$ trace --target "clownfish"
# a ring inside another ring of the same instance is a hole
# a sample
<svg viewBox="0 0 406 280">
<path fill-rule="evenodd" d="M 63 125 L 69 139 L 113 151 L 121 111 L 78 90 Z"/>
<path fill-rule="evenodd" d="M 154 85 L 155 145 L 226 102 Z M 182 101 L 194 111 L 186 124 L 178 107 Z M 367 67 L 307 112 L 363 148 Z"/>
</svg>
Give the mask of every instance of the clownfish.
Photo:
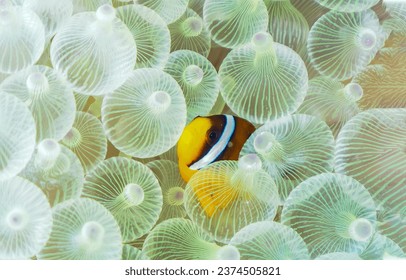
<svg viewBox="0 0 406 280">
<path fill-rule="evenodd" d="M 254 125 L 244 119 L 230 115 L 221 114 L 204 117 L 199 116 L 193 119 L 185 128 L 178 141 L 177 150 L 179 170 L 183 179 L 188 182 L 192 175 L 202 168 L 213 162 L 220 160 L 238 160 L 240 151 L 246 141 L 255 129 Z"/>
</svg>

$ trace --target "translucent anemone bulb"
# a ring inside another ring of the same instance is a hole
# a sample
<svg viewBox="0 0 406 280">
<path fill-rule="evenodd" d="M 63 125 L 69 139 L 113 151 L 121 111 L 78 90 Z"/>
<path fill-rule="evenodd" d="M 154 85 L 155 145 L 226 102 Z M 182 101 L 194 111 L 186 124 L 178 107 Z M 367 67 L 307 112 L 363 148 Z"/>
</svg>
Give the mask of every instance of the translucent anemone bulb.
<svg viewBox="0 0 406 280">
<path fill-rule="evenodd" d="M 372 7 L 373 6 L 379 2 L 379 0 L 326 0 L 316 0 L 318 3 L 330 9 L 339 11 L 344 12 L 349 12 L 362 11 Z"/>
<path fill-rule="evenodd" d="M 26 167 L 22 172 L 21 176 L 36 184 L 46 195 L 52 207 L 53 206 L 68 199 L 80 197 L 84 180 L 84 172 L 81 163 L 75 154 L 67 148 L 61 145 L 52 139 L 43 139 L 37 146 L 35 153 Z"/>
<path fill-rule="evenodd" d="M 306 68 L 304 63 L 300 56 L 291 49 L 279 43 L 274 43 L 271 35 L 265 32 L 261 32 L 254 35 L 251 43 L 231 51 L 224 60 L 220 67 L 219 74 L 222 96 L 232 111 L 254 123 L 263 123 L 268 120 L 278 118 L 294 112 L 302 102 L 306 94 L 308 83 L 308 77 Z"/>
<path fill-rule="evenodd" d="M 406 109 L 402 108 L 395 109 L 374 109 L 363 112 L 351 119 L 342 129 L 337 139 L 335 162 L 335 168 L 336 172 L 350 176 L 362 183 L 368 190 L 378 204 L 391 211 L 405 213 L 406 205 L 406 187 L 405 183 L 406 175 L 405 171 L 406 161 L 405 153 L 406 149 Z"/>
<path fill-rule="evenodd" d="M 24 0 L 23 7 L 29 8 L 37 14 L 40 18 L 44 25 L 45 31 L 45 37 L 49 39 L 55 34 L 58 30 L 69 18 L 72 14 L 73 8 L 72 0 L 49 0 L 45 1 L 41 0 Z"/>
<path fill-rule="evenodd" d="M 112 0 L 72 0 L 73 6 L 73 13 L 75 14 L 81 12 L 91 11 L 95 11 L 101 6 L 105 4 L 112 5 Z"/>
<path fill-rule="evenodd" d="M 0 259 L 28 259 L 38 253 L 45 244 L 51 232 L 52 222 L 52 215 L 51 208 L 44 194 L 34 184 L 29 181 L 19 177 L 15 177 L 0 182 L 0 254 Z"/>
<path fill-rule="evenodd" d="M 145 241 L 143 247 L 143 253 L 153 260 L 236 260 L 240 259 L 240 255 L 237 249 L 233 246 L 226 245 L 222 246 L 217 245 L 211 235 L 205 231 L 197 224 L 189 220 L 181 218 L 173 218 L 165 221 L 159 224 L 150 232 Z"/>
<path fill-rule="evenodd" d="M 330 172 L 333 170 L 334 156 L 334 138 L 328 126 L 322 121 L 315 117 L 307 115 L 299 114 L 285 117 L 274 121 L 268 122 L 256 130 L 245 143 L 240 153 L 240 157 L 254 152 L 261 159 L 263 168 L 274 180 L 278 187 L 278 191 L 282 200 L 286 199 L 293 188 L 306 179 L 312 176 L 325 172 Z"/>
<path fill-rule="evenodd" d="M 171 75 L 181 87 L 186 100 L 187 110 L 187 123 L 197 116 L 204 116 L 209 114 L 215 103 L 219 94 L 220 85 L 216 70 L 209 60 L 197 53 L 186 50 L 180 50 L 178 51 L 172 52 L 166 65 L 165 66 L 164 71 Z"/>
<path fill-rule="evenodd" d="M 230 0 L 226 1 L 206 0 L 204 4 L 203 13 L 203 18 L 205 23 L 211 34 L 212 39 L 219 45 L 226 48 L 235 48 L 249 42 L 254 34 L 260 32 L 266 32 L 268 25 L 268 14 L 267 9 L 263 1 L 259 0 Z"/>
<path fill-rule="evenodd" d="M 40 57 L 44 49 L 45 43 L 45 35 L 44 26 L 39 17 L 32 10 L 18 6 L 7 5 L 7 2 L 2 1 L 0 4 L 0 48 L 1 52 L 0 61 L 0 72 L 7 73 L 14 73 L 34 64 Z"/>
<path fill-rule="evenodd" d="M 331 173 L 324 173 L 312 177 L 303 182 L 292 191 L 286 200 L 283 207 L 281 219 L 283 224 L 289 226 L 299 233 L 306 243 L 312 257 L 329 253 L 338 252 L 353 253 L 360 254 L 368 245 L 375 231 L 376 223 L 376 208 L 373 200 L 369 193 L 362 184 L 351 178 L 343 175 Z"/>
<path fill-rule="evenodd" d="M 126 244 L 124 246 L 123 244 L 122 259 L 123 260 L 146 260 L 148 259 L 144 253 L 140 250 L 130 245 Z"/>
<path fill-rule="evenodd" d="M 125 84 L 118 89 L 112 94 L 105 97 L 103 101 L 102 112 L 102 121 L 106 134 L 113 145 L 123 152 L 129 155 L 140 158 L 147 158 L 157 156 L 168 150 L 175 145 L 181 134 L 186 122 L 186 103 L 181 89 L 177 82 L 168 74 L 158 69 L 143 68 L 135 70 Z"/>
<path fill-rule="evenodd" d="M 306 52 L 306 46 L 309 30 L 309 26 L 304 16 L 291 4 L 289 0 L 266 0 L 264 1 L 267 5 L 269 16 L 269 32 L 273 37 L 274 41 L 286 45 L 294 50 L 303 57 Z"/>
<path fill-rule="evenodd" d="M 76 117 L 72 127 L 62 140 L 61 143 L 73 151 L 79 159 L 84 169 L 84 173 L 88 173 L 90 171 L 100 162 L 106 157 L 107 149 L 107 140 L 105 136 L 101 122 L 94 116 L 88 113 L 82 112 L 76 112 Z"/>
<path fill-rule="evenodd" d="M 30 110 L 36 122 L 37 136 L 37 142 L 47 138 L 51 138 L 58 141 L 64 137 L 71 127 L 74 121 L 75 115 L 75 99 L 71 88 L 60 74 L 52 68 L 40 65 L 35 65 L 8 77 L 0 86 L 0 91 L 12 94 L 24 102 Z"/>
<path fill-rule="evenodd" d="M 261 168 L 261 160 L 254 154 L 249 154 L 236 161 L 217 161 L 198 171 L 189 181 L 186 187 L 185 194 L 185 208 L 190 218 L 204 229 L 212 234 L 216 240 L 224 243 L 230 240 L 235 233 L 248 224 L 259 221 L 270 220 L 274 218 L 279 201 L 278 191 L 272 177 Z"/>
<path fill-rule="evenodd" d="M 319 256 L 314 259 L 316 260 L 362 260 L 362 259 L 359 255 L 355 253 L 338 252 L 334 252 L 332 253 L 324 254 Z"/>
<path fill-rule="evenodd" d="M 312 27 L 309 33 L 308 42 L 307 46 L 310 58 L 313 65 L 319 73 L 337 80 L 345 80 L 352 77 L 364 69 L 371 61 L 375 56 L 378 50 L 383 46 L 386 35 L 384 30 L 380 25 L 377 15 L 371 10 L 365 10 L 361 12 L 340 13 L 342 12 L 331 11 L 321 17 Z"/>
<path fill-rule="evenodd" d="M 146 164 L 152 171 L 157 179 L 162 190 L 163 202 L 162 210 L 157 224 L 164 220 L 172 218 L 182 218 L 186 216 L 186 212 L 184 206 L 184 193 L 186 184 L 183 180 L 179 173 L 178 165 L 174 162 L 169 160 L 156 160 L 150 162 Z"/>
<path fill-rule="evenodd" d="M 133 35 L 137 48 L 137 58 L 135 68 L 151 67 L 162 68 L 165 64 L 169 56 L 171 43 L 170 34 L 166 23 L 155 11 L 142 5 L 126 5 L 117 8 L 117 17 L 124 22 Z"/>
<path fill-rule="evenodd" d="M 60 29 L 53 39 L 50 50 L 52 63 L 55 69 L 59 71 L 68 81 L 76 92 L 89 95 L 102 95 L 113 91 L 123 84 L 127 78 L 131 75 L 131 71 L 135 66 L 137 52 L 135 42 L 131 33 L 127 27 L 116 15 L 115 9 L 109 5 L 103 5 L 98 8 L 96 12 L 89 12 L 76 14 L 70 18 L 68 22 Z"/>
<path fill-rule="evenodd" d="M 310 258 L 308 250 L 304 241 L 294 230 L 289 227 L 282 224 L 270 221 L 251 223 L 239 231 L 234 235 L 229 244 L 235 246 L 240 253 L 241 260 L 306 260 Z"/>
<path fill-rule="evenodd" d="M 97 167 L 86 176 L 83 192 L 82 196 L 90 198 L 99 202 L 111 212 L 117 221 L 120 227 L 122 236 L 124 242 L 128 242 L 133 241 L 149 232 L 156 223 L 161 212 L 163 200 L 160 186 L 152 171 L 147 167 L 141 163 L 130 159 L 119 157 L 114 157 L 106 160 L 97 165 Z"/>
<path fill-rule="evenodd" d="M 137 4 L 141 4 L 152 9 L 157 12 L 162 19 L 168 24 L 172 23 L 180 17 L 185 11 L 187 7 L 189 0 L 133 0 Z"/>
<path fill-rule="evenodd" d="M 207 57 L 210 51 L 211 45 L 211 41 L 210 34 L 206 28 L 202 19 L 197 13 L 190 9 L 187 9 L 185 13 L 176 21 L 169 25 L 168 26 L 171 36 L 171 51 L 182 50 L 190 50 L 198 53 L 206 57 Z"/>
<path fill-rule="evenodd" d="M 346 85 L 329 77 L 321 76 L 309 80 L 309 89 L 304 101 L 297 111 L 304 114 L 312 115 L 326 122 L 336 137 L 342 127 L 347 121 L 360 112 L 359 103 L 363 96 L 363 88 L 357 83 L 350 83 Z"/>
<path fill-rule="evenodd" d="M 27 164 L 31 157 L 35 147 L 36 128 L 35 123 L 31 113 L 24 103 L 14 96 L 9 94 L 3 93 L 0 89 L 0 174 L 0 181 L 12 178 L 18 174 Z"/>
<path fill-rule="evenodd" d="M 70 200 L 60 204 L 53 209 L 53 223 L 51 235 L 43 250 L 37 256 L 38 259 L 69 260 L 110 260 L 121 259 L 122 253 L 122 241 L 118 225 L 114 218 L 107 209 L 97 202 L 93 200 L 84 198 Z"/>
</svg>

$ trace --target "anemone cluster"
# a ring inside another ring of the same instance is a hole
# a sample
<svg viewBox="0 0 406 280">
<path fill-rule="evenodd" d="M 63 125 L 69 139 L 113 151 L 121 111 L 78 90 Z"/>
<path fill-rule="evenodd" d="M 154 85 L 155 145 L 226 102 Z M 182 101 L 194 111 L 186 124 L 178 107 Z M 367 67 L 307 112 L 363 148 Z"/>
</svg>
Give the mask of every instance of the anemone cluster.
<svg viewBox="0 0 406 280">
<path fill-rule="evenodd" d="M 80 0 L 0 0 L 0 259 L 241 260 L 339 260 L 406 259 L 406 2 L 390 0 Z M 207 128 L 221 128 L 228 142 L 221 138 L 218 145 L 201 138 L 217 136 L 201 134 Z M 199 146 L 203 142 L 216 150 L 221 144 L 233 157 L 222 160 L 220 151 L 211 161 L 209 152 Z M 199 117 L 200 126 L 188 130 L 187 141 L 179 141 L 186 127 Z M 187 155 L 201 154 L 203 160 L 189 163 L 179 159 Z M 182 178 L 180 168 L 195 168 L 189 180 Z M 220 118 L 204 118 L 221 114 L 225 123 L 216 123 Z"/>
</svg>

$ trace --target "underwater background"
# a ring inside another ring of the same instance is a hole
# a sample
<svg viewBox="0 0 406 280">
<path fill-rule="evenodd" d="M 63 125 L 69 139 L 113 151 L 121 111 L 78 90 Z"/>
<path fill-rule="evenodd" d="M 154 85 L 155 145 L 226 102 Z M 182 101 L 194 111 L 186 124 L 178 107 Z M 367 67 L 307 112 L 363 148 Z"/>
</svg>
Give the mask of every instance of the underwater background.
<svg viewBox="0 0 406 280">
<path fill-rule="evenodd" d="M 0 0 L 0 259 L 19 259 L 234 260 L 338 260 L 406 259 L 406 1 L 395 0 L 49 0 Z"/>
</svg>

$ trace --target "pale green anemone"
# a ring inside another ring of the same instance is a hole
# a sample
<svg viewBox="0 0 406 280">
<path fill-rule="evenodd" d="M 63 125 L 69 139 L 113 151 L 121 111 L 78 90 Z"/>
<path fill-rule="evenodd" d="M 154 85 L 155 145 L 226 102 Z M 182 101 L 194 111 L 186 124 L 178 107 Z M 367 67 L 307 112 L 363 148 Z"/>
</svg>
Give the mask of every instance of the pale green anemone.
<svg viewBox="0 0 406 280">
<path fill-rule="evenodd" d="M 324 173 L 312 177 L 303 182 L 292 191 L 286 200 L 283 207 L 281 219 L 282 223 L 289 226 L 299 233 L 306 243 L 312 257 L 335 252 L 340 252 L 360 254 L 368 245 L 375 232 L 376 224 L 376 208 L 373 199 L 363 185 L 350 177 L 338 174 L 330 173 Z"/>
<path fill-rule="evenodd" d="M 249 42 L 254 34 L 266 31 L 268 26 L 268 13 L 265 5 L 262 0 L 230 0 L 226 1 L 206 0 L 204 4 L 203 17 L 205 23 L 211 34 L 213 41 L 219 45 L 226 48 L 235 48 Z"/>
<path fill-rule="evenodd" d="M 406 194 L 405 173 L 406 159 L 405 155 L 406 147 L 406 109 L 400 108 L 395 109 L 374 109 L 363 112 L 351 119 L 342 129 L 337 139 L 335 159 L 335 168 L 336 172 L 350 176 L 362 183 L 368 190 L 378 205 L 383 209 L 406 216 Z"/>
<path fill-rule="evenodd" d="M 123 86 L 104 98 L 102 108 L 102 121 L 106 135 L 116 148 L 129 155 L 140 158 L 145 158 L 157 156 L 167 151 L 175 145 L 181 134 L 186 122 L 186 105 L 182 90 L 176 81 L 168 74 L 158 69 L 142 68 L 132 72 L 130 77 Z"/>
<path fill-rule="evenodd" d="M 320 76 L 309 80 L 309 87 L 306 98 L 297 111 L 299 113 L 312 115 L 326 122 L 336 137 L 344 124 L 354 116 L 360 112 L 359 103 L 363 96 L 363 88 L 357 83 L 350 83 L 346 85 L 340 82 L 325 76 Z"/>
<path fill-rule="evenodd" d="M 244 145 L 240 153 L 240 157 L 251 153 L 256 153 L 261 160 L 263 168 L 275 181 L 281 199 L 285 200 L 294 187 L 308 178 L 321 173 L 333 171 L 334 155 L 334 138 L 328 126 L 322 121 L 317 118 L 307 115 L 298 114 L 285 117 L 269 122 L 258 128 L 249 138 Z"/>
<path fill-rule="evenodd" d="M 18 6 L 9 6 L 7 2 L 2 1 L 0 4 L 0 48 L 1 52 L 0 61 L 0 72 L 7 73 L 14 73 L 34 64 L 40 58 L 45 46 L 45 33 L 43 24 L 37 14 L 29 9 Z"/>
<path fill-rule="evenodd" d="M 173 218 L 165 221 L 156 226 L 149 234 L 146 239 L 143 246 L 143 253 L 152 260 L 237 260 L 241 257 L 238 251 L 234 246 L 227 245 L 221 246 L 216 244 L 212 236 L 196 224 L 189 220 L 181 218 Z"/>
<path fill-rule="evenodd" d="M 406 108 L 406 98 L 403 97 L 406 95 L 406 81 L 404 73 L 406 70 L 406 48 L 398 47 L 392 48 L 384 48 L 379 53 L 379 58 L 375 64 L 368 65 L 363 71 L 354 77 L 352 82 L 358 83 L 362 86 L 364 94 L 359 103 L 361 107 L 366 109 L 373 108 Z M 396 42 L 396 44 L 401 44 L 401 42 Z M 402 38 L 406 38 L 403 34 Z"/>
<path fill-rule="evenodd" d="M 183 180 L 180 175 L 178 166 L 175 162 L 168 160 L 156 160 L 150 162 L 146 164 L 152 171 L 157 179 L 161 188 L 163 197 L 163 204 L 161 213 L 157 224 L 165 220 L 172 218 L 182 218 L 186 216 L 186 212 L 184 206 L 184 191 L 186 183 Z"/>
<path fill-rule="evenodd" d="M 36 150 L 29 163 L 21 173 L 21 176 L 36 184 L 46 195 L 52 207 L 53 206 L 61 202 L 72 198 L 76 198 L 80 197 L 84 180 L 84 172 L 81 164 L 78 158 L 73 152 L 57 143 L 54 139 L 43 139 L 37 146 Z"/>
<path fill-rule="evenodd" d="M 127 5 L 117 8 L 117 17 L 124 22 L 131 32 L 135 41 L 137 48 L 137 58 L 135 68 L 151 67 L 162 68 L 165 64 L 169 56 L 171 44 L 170 34 L 167 25 L 161 17 L 152 9 L 139 5 Z"/>
<path fill-rule="evenodd" d="M 380 25 L 377 15 L 371 10 L 365 10 L 361 12 L 341 13 L 342 12 L 331 11 L 321 17 L 312 27 L 309 33 L 307 46 L 311 62 L 320 74 L 330 77 L 337 80 L 345 80 L 352 77 L 364 69 L 369 64 L 376 54 L 379 49 L 383 47 L 387 34 Z"/>
<path fill-rule="evenodd" d="M 171 36 L 171 51 L 182 50 L 190 50 L 198 53 L 206 57 L 207 57 L 210 51 L 211 45 L 211 40 L 210 35 L 205 26 L 201 17 L 197 13 L 190 9 L 187 9 L 185 13 L 176 21 L 169 25 L 168 26 Z"/>
<path fill-rule="evenodd" d="M 384 259 L 401 258 L 406 258 L 406 254 L 402 250 L 396 243 L 389 238 L 383 235 L 376 233 L 368 246 L 361 254 L 360 257 L 363 259 L 369 260 L 373 259 L 380 260 Z"/>
<path fill-rule="evenodd" d="M 49 0 L 45 1 L 41 0 L 24 0 L 23 7 L 28 8 L 35 12 L 39 17 L 44 24 L 45 32 L 45 38 L 50 39 L 69 18 L 72 14 L 73 8 L 72 0 Z"/>
<path fill-rule="evenodd" d="M 177 20 L 185 11 L 187 7 L 189 0 L 134 0 L 134 3 L 143 5 L 152 9 L 159 14 L 160 17 L 168 24 L 169 24 Z"/>
<path fill-rule="evenodd" d="M 107 149 L 107 141 L 101 122 L 91 114 L 83 112 L 76 112 L 76 117 L 72 127 L 62 140 L 61 143 L 73 151 L 79 159 L 83 167 L 85 174 L 92 170 L 94 167 L 106 157 Z"/>
<path fill-rule="evenodd" d="M 63 138 L 72 126 L 75 116 L 75 101 L 73 93 L 69 85 L 57 71 L 48 67 L 39 65 L 35 65 L 24 70 L 9 76 L 0 86 L 0 91 L 12 94 L 17 97 L 27 105 L 31 112 L 36 122 L 37 138 L 37 142 L 47 138 L 51 138 L 58 141 Z"/>
<path fill-rule="evenodd" d="M 406 191 L 404 167 L 406 163 L 405 153 L 406 147 L 405 143 L 406 131 L 406 109 L 398 108 L 396 109 L 374 109 L 363 112 L 354 117 L 344 126 L 337 138 L 335 165 L 336 172 L 351 176 L 362 183 L 372 195 L 382 213 L 379 226 L 379 231 L 397 243 L 405 252 L 406 248 Z"/>
<path fill-rule="evenodd" d="M 306 94 L 308 85 L 308 74 L 304 63 L 300 56 L 291 49 L 281 44 L 273 42 L 272 36 L 269 33 L 261 32 L 254 35 L 251 43 L 239 48 L 233 49 L 224 60 L 220 67 L 219 74 L 221 86 L 221 93 L 224 99 L 231 110 L 240 116 L 254 123 L 263 123 L 270 119 L 275 119 L 293 113 L 299 106 L 302 102 Z"/>
<path fill-rule="evenodd" d="M 339 11 L 344 12 L 351 12 L 362 11 L 372 7 L 373 6 L 379 2 L 379 0 L 315 0 L 315 1 L 324 6 L 330 9 Z"/>
<path fill-rule="evenodd" d="M 28 259 L 38 253 L 43 247 L 48 239 L 51 232 L 52 220 L 51 208 L 44 194 L 34 184 L 29 181 L 19 177 L 14 177 L 11 179 L 0 181 L 0 259 Z"/>
<path fill-rule="evenodd" d="M 307 39 L 309 31 L 309 26 L 304 16 L 291 4 L 289 0 L 264 0 L 265 4 L 267 5 L 269 16 L 269 33 L 273 36 L 274 41 L 285 45 L 291 48 L 303 57 L 305 56 Z"/>
<path fill-rule="evenodd" d="M 82 94 L 91 95 L 101 95 L 109 93 L 113 91 L 123 84 L 130 75 L 136 61 L 136 46 L 132 35 L 127 27 L 116 15 L 115 9 L 109 5 L 103 5 L 98 8 L 96 12 L 79 13 L 72 16 L 62 27 L 58 32 L 53 39 L 50 52 L 51 56 L 51 60 L 54 68 L 62 74 L 72 86 L 74 91 Z"/>
<path fill-rule="evenodd" d="M 152 171 L 141 163 L 133 160 L 119 157 L 113 157 L 102 162 L 92 171 L 86 177 L 84 186 L 82 196 L 93 199 L 99 202 L 109 210 L 115 218 L 120 226 L 122 237 L 124 242 L 128 242 L 133 241 L 150 231 L 157 221 L 161 212 L 163 200 L 160 186 Z"/>
<path fill-rule="evenodd" d="M 237 248 L 240 254 L 240 258 L 243 260 L 306 260 L 310 258 L 308 250 L 304 241 L 294 230 L 282 224 L 270 221 L 263 221 L 250 224 L 240 230 L 233 236 L 229 244 Z"/>
<path fill-rule="evenodd" d="M 85 198 L 81 198 L 66 201 L 53 208 L 53 223 L 51 235 L 45 246 L 37 256 L 38 260 L 108 260 L 121 259 L 122 253 L 122 248 L 120 230 L 113 216 L 100 204 L 93 200 Z"/>
<path fill-rule="evenodd" d="M 148 260 L 148 258 L 141 250 L 134 247 L 130 245 L 126 244 L 124 246 L 123 244 L 122 259 L 123 260 Z"/>
<path fill-rule="evenodd" d="M 12 95 L 4 93 L 0 91 L 0 175 L 0 181 L 12 178 L 18 174 L 26 165 L 29 161 L 35 148 L 36 129 L 34 120 L 31 113 L 25 104 L 16 97 Z"/>
<path fill-rule="evenodd" d="M 261 168 L 261 160 L 254 154 L 249 154 L 236 161 L 227 160 L 215 162 L 200 170 L 192 176 L 187 185 L 185 191 L 184 205 L 188 215 L 193 221 L 204 229 L 212 234 L 217 241 L 225 243 L 229 241 L 237 231 L 254 222 L 268 220 L 272 220 L 275 216 L 277 207 L 279 203 L 279 198 L 277 188 L 271 176 Z"/>
<path fill-rule="evenodd" d="M 209 114 L 215 103 L 219 94 L 219 89 L 220 85 L 216 70 L 212 64 L 206 58 L 199 54 L 188 50 L 182 50 L 171 53 L 164 70 L 174 78 L 181 87 L 186 100 L 187 112 L 187 123 L 197 116 L 204 116 Z"/>
<path fill-rule="evenodd" d="M 112 5 L 112 0 L 72 0 L 73 8 L 73 12 L 74 14 L 82 12 L 91 11 L 95 11 L 101 6 L 105 4 Z"/>
</svg>

